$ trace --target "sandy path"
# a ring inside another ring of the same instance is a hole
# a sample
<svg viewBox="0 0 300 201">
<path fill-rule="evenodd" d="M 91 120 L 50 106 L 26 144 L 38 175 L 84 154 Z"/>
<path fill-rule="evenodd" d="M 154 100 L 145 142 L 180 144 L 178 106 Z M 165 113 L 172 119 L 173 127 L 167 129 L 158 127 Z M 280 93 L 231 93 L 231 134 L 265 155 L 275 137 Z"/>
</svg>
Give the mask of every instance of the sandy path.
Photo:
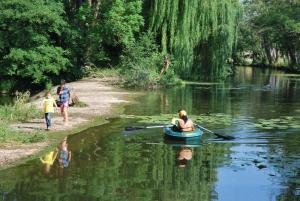
<svg viewBox="0 0 300 201">
<path fill-rule="evenodd" d="M 115 88 L 109 85 L 107 80 L 94 78 L 92 79 L 86 79 L 70 83 L 66 85 L 75 92 L 81 102 L 87 103 L 87 107 L 69 107 L 69 126 L 64 126 L 58 109 L 52 119 L 52 131 L 49 132 L 57 131 L 70 130 L 86 123 L 94 117 L 103 116 L 111 116 L 110 112 L 113 104 L 127 102 L 124 97 L 130 93 Z M 18 160 L 22 159 L 27 156 L 35 154 L 50 144 L 48 142 L 44 142 L 42 143 L 37 143 L 17 145 L 0 145 L 0 167 L 6 166 L 13 163 Z M 15 129 L 25 132 L 33 132 L 39 130 L 45 130 L 45 122 L 43 117 L 33 119 L 24 123 L 19 123 L 11 125 Z M 32 102 L 35 104 L 42 110 L 41 105 L 42 95 L 36 95 L 36 99 Z M 55 91 L 56 87 L 52 90 Z"/>
</svg>

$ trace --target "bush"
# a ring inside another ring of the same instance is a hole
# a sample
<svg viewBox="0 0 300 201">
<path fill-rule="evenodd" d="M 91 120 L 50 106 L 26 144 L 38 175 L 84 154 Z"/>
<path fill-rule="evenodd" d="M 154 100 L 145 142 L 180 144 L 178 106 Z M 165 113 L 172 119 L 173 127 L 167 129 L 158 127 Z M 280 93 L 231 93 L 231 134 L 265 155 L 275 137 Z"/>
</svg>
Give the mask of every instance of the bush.
<svg viewBox="0 0 300 201">
<path fill-rule="evenodd" d="M 122 76 L 124 80 L 123 84 L 124 84 L 125 87 L 133 88 L 131 87 L 148 88 L 153 88 L 157 87 L 158 83 L 158 76 L 159 76 L 157 72 L 153 70 L 149 69 L 145 69 L 138 67 L 133 67 L 133 68 L 126 70 L 125 71 L 124 75 Z"/>
<path fill-rule="evenodd" d="M 0 106 L 0 119 L 1 121 L 12 122 L 21 121 L 25 121 L 31 118 L 36 118 L 34 117 L 40 116 L 40 113 L 34 105 L 28 103 L 30 95 L 30 93 L 28 92 L 22 93 L 18 92 L 14 104 L 10 105 Z"/>
<path fill-rule="evenodd" d="M 175 73 L 173 69 L 168 69 L 168 71 L 166 71 L 166 72 L 159 81 L 159 84 L 163 86 L 168 86 L 181 85 L 183 84 L 182 80 L 178 78 L 178 77 Z"/>
<path fill-rule="evenodd" d="M 1 81 L 0 84 L 0 93 L 3 92 L 8 93 L 6 92 L 10 92 L 14 89 L 16 82 L 17 81 L 11 80 L 0 80 Z"/>
<path fill-rule="evenodd" d="M 20 121 L 25 121 L 32 118 L 36 118 L 37 116 L 41 116 L 41 114 L 34 105 L 28 103 L 30 97 L 30 93 L 28 92 L 22 93 L 18 92 L 15 101 L 12 105 L 8 105 L 0 106 L 0 142 L 17 142 L 30 143 L 42 141 L 46 139 L 46 135 L 41 133 L 27 134 L 22 133 L 13 129 L 9 126 L 11 124 L 9 123 Z"/>
<path fill-rule="evenodd" d="M 124 55 L 121 56 L 121 66 L 122 70 L 121 74 L 123 79 L 123 83 L 125 87 L 130 87 L 153 88 L 160 87 L 168 85 L 174 85 L 178 80 L 173 71 L 169 68 L 167 73 L 160 80 L 159 73 L 163 65 L 163 61 L 164 55 L 158 51 L 158 48 L 155 42 L 154 38 L 151 33 L 143 33 L 135 44 L 131 44 L 125 51 Z"/>
</svg>

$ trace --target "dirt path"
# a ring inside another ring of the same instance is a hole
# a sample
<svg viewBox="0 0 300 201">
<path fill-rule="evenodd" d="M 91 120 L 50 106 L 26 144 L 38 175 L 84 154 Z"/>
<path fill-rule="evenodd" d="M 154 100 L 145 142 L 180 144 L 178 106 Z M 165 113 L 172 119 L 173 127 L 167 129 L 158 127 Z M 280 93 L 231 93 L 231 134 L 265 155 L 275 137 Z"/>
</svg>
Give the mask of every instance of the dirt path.
<svg viewBox="0 0 300 201">
<path fill-rule="evenodd" d="M 58 131 L 71 130 L 85 124 L 94 118 L 99 116 L 108 117 L 112 116 L 111 111 L 112 105 L 118 103 L 126 103 L 125 96 L 130 94 L 129 93 L 116 88 L 109 85 L 109 80 L 93 78 L 94 79 L 86 79 L 66 84 L 78 96 L 79 100 L 87 104 L 87 107 L 69 107 L 69 123 L 67 126 L 63 126 L 62 117 L 57 109 L 52 119 L 52 131 L 48 132 L 50 134 Z M 40 143 L 24 144 L 13 145 L 9 144 L 3 145 L 0 144 L 0 167 L 6 166 L 26 157 L 35 154 L 43 149 L 47 146 L 49 146 L 49 142 L 44 142 Z M 11 125 L 14 129 L 19 130 L 26 133 L 26 132 L 45 131 L 45 123 L 43 117 L 40 118 L 34 119 L 24 123 L 19 123 Z M 42 109 L 40 104 L 43 97 L 42 94 L 36 96 L 36 98 L 33 102 L 38 108 Z M 57 90 L 53 87 L 53 91 Z"/>
</svg>

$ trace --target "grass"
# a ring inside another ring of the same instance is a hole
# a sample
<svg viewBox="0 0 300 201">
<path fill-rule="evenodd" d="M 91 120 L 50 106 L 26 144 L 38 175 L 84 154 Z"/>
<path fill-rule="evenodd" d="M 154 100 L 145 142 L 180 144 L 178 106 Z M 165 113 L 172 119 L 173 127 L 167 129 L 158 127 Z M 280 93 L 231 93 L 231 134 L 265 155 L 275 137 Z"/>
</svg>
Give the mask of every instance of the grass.
<svg viewBox="0 0 300 201">
<path fill-rule="evenodd" d="M 8 142 L 6 143 L 14 142 L 27 143 L 31 143 L 40 142 L 46 140 L 47 138 L 46 134 L 40 132 L 32 133 L 23 133 L 15 130 L 10 127 L 7 123 L 1 122 L 0 125 L 0 142 Z"/>
<path fill-rule="evenodd" d="M 38 132 L 29 134 L 20 132 L 13 129 L 10 126 L 11 123 L 19 122 L 23 122 L 29 119 L 36 118 L 34 117 L 40 116 L 40 111 L 34 106 L 28 103 L 30 95 L 29 91 L 24 93 L 18 93 L 15 101 L 13 104 L 9 105 L 0 106 L 0 142 L 15 142 L 30 143 L 42 141 L 46 139 L 46 135 Z"/>
</svg>

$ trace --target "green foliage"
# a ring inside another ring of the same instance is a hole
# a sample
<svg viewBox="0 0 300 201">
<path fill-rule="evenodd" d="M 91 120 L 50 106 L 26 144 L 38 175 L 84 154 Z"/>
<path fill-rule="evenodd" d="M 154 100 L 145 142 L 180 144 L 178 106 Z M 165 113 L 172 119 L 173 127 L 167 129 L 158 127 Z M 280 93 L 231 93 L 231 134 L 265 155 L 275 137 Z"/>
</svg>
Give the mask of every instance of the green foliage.
<svg viewBox="0 0 300 201">
<path fill-rule="evenodd" d="M 0 85 L 0 92 L 2 91 L 6 93 L 6 92 L 10 92 L 14 89 L 16 82 L 15 80 L 1 80 Z"/>
<path fill-rule="evenodd" d="M 220 113 L 211 113 L 209 114 L 193 115 L 189 115 L 189 119 L 190 117 L 194 122 L 207 125 L 214 126 L 220 126 L 218 125 L 225 126 L 229 126 L 231 125 L 233 121 L 233 117 L 231 115 Z M 121 117 L 126 118 L 132 118 L 139 119 L 138 121 L 139 123 L 150 124 L 171 124 L 172 117 L 173 118 L 178 118 L 178 116 L 173 114 L 159 114 L 161 115 L 151 116 L 142 116 L 124 115 Z"/>
<path fill-rule="evenodd" d="M 158 82 L 159 85 L 163 86 L 167 86 L 182 85 L 183 83 L 184 82 L 180 79 L 178 77 L 174 71 L 174 69 L 168 69 L 166 72 L 161 78 Z"/>
<path fill-rule="evenodd" d="M 68 64 L 68 60 L 65 56 L 62 48 L 47 46 L 40 46 L 29 50 L 25 50 L 18 48 L 12 48 L 9 54 L 4 57 L 4 62 L 9 66 L 6 71 L 7 75 L 18 77 L 25 79 L 27 78 L 32 79 L 33 83 L 40 84 L 50 82 L 51 77 L 50 79 L 49 75 L 59 75 L 61 70 L 65 70 Z"/>
<path fill-rule="evenodd" d="M 163 52 L 171 52 L 179 62 L 175 67 L 176 71 L 182 78 L 189 79 L 211 79 L 225 77 L 230 71 L 230 66 L 224 65 L 227 59 L 231 57 L 232 49 L 235 43 L 237 25 L 237 21 L 239 13 L 239 1 L 225 0 L 191 0 L 187 1 L 173 0 L 155 0 L 149 2 L 151 9 L 149 16 L 149 28 L 156 33 L 161 42 L 161 47 Z"/>
<path fill-rule="evenodd" d="M 155 71 L 150 69 L 144 69 L 143 67 L 139 66 L 134 66 L 133 68 L 127 69 L 123 75 L 124 83 L 123 83 L 125 87 L 134 88 L 132 87 L 145 88 L 156 88 L 158 83 L 158 78 L 159 74 Z"/>
<path fill-rule="evenodd" d="M 10 124 L 14 122 L 24 121 L 41 116 L 41 114 L 37 109 L 36 107 L 28 103 L 29 97 L 30 97 L 30 93 L 28 92 L 24 92 L 26 93 L 18 93 L 15 100 L 14 104 L 10 105 L 8 105 L 0 106 L 0 141 L 3 142 L 19 142 L 30 143 L 42 141 L 46 139 L 46 138 L 45 134 L 39 133 L 29 134 L 25 134 L 21 132 L 15 130 L 10 127 Z"/>
<path fill-rule="evenodd" d="M 299 129 L 300 127 L 299 123 L 300 117 L 283 116 L 273 119 L 259 119 L 256 121 L 258 122 L 253 125 L 256 127 L 262 129 L 272 130 L 273 129 L 288 129 L 290 128 Z"/>
<path fill-rule="evenodd" d="M 300 49 L 300 36 L 299 38 L 300 30 L 300 11 L 299 2 L 282 0 L 278 1 L 273 0 L 267 1 L 261 1 L 256 0 L 252 1 L 244 1 L 243 5 L 244 9 L 244 16 L 240 27 L 239 34 L 240 36 L 238 40 L 237 51 L 235 55 L 237 62 L 241 63 L 246 57 L 250 57 L 253 61 L 252 64 L 260 64 L 276 66 L 280 65 L 289 66 L 296 69 L 299 65 L 300 59 L 299 55 Z"/>
<path fill-rule="evenodd" d="M 67 44 L 69 45 L 74 59 L 74 65 L 81 66 L 83 65 L 88 66 L 109 66 L 118 64 L 118 58 L 123 49 L 130 44 L 135 42 L 135 34 L 138 33 L 143 24 L 143 18 L 141 14 L 142 6 L 142 0 L 133 0 L 129 1 L 123 0 L 106 0 L 104 1 L 96 0 L 92 2 L 83 2 L 79 3 L 75 1 L 65 1 L 66 12 L 69 20 L 68 20 L 72 27 L 70 34 L 70 39 Z"/>
<path fill-rule="evenodd" d="M 32 0 L 12 0 L 10 1 L 0 0 L 0 31 L 0 65 L 1 63 L 0 75 L 9 78 L 7 79 L 17 78 L 18 84 L 25 80 L 38 84 L 44 84 L 51 80 L 53 76 L 58 75 L 61 71 L 66 69 L 69 63 L 66 57 L 67 53 L 63 48 L 56 46 L 59 45 L 61 36 L 66 28 L 67 25 L 62 16 L 64 14 L 63 5 L 56 1 Z"/>
<path fill-rule="evenodd" d="M 166 75 L 163 75 L 161 79 L 158 72 L 163 66 L 163 54 L 158 51 L 158 48 L 151 33 L 143 33 L 140 37 L 136 43 L 131 45 L 124 51 L 124 55 L 122 57 L 121 64 L 123 71 L 122 76 L 124 80 L 124 85 L 127 87 L 155 88 L 159 86 L 164 86 L 177 84 L 180 82 L 172 69 L 168 70 Z"/>
<path fill-rule="evenodd" d="M 1 121 L 9 122 L 24 121 L 29 120 L 27 119 L 35 118 L 41 114 L 34 105 L 28 103 L 29 98 L 30 94 L 29 92 L 24 92 L 26 93 L 18 93 L 15 100 L 14 104 L 10 105 L 8 105 L 0 106 L 0 117 Z"/>
<path fill-rule="evenodd" d="M 114 46 L 120 45 L 124 47 L 132 44 L 135 40 L 134 34 L 138 32 L 143 24 L 143 17 L 140 15 L 142 10 L 142 0 L 133 0 L 129 1 L 123 0 L 111 0 L 107 2 L 109 2 L 108 11 L 104 14 L 105 16 L 104 24 L 103 26 L 105 38 L 105 43 Z"/>
<path fill-rule="evenodd" d="M 43 133 L 39 133 L 32 134 L 26 133 L 26 134 L 19 131 L 13 130 L 15 129 L 10 128 L 8 124 L 4 122 L 0 122 L 0 141 L 3 142 L 14 142 L 29 143 L 33 143 L 43 141 L 47 139 L 47 136 Z"/>
</svg>

